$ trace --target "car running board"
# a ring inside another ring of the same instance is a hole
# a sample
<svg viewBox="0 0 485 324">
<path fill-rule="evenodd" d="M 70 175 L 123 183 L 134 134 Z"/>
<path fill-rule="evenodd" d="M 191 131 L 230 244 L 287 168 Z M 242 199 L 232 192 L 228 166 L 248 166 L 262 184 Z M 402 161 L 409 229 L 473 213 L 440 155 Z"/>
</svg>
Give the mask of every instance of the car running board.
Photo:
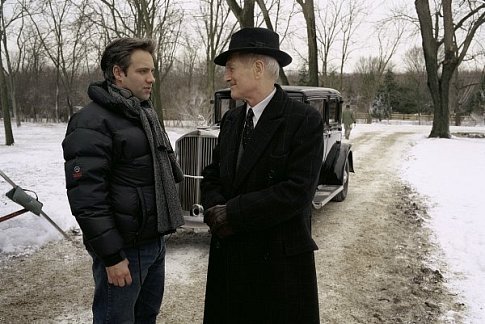
<svg viewBox="0 0 485 324">
<path fill-rule="evenodd" d="M 319 185 L 316 191 L 312 202 L 313 206 L 315 209 L 319 209 L 329 202 L 331 200 L 344 189 L 344 185 Z"/>
</svg>

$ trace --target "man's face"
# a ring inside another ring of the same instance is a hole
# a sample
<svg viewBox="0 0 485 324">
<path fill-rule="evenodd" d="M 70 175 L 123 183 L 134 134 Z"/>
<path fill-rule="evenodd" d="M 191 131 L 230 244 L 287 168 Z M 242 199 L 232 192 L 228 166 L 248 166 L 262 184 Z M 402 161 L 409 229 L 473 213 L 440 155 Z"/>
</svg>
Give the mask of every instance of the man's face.
<svg viewBox="0 0 485 324">
<path fill-rule="evenodd" d="M 257 85 L 252 61 L 239 55 L 233 55 L 227 60 L 225 68 L 224 77 L 225 81 L 229 83 L 231 90 L 231 98 L 238 100 L 243 100 L 248 99 L 251 95 L 256 89 Z"/>
<path fill-rule="evenodd" d="M 141 50 L 135 50 L 131 56 L 131 63 L 128 68 L 126 74 L 121 69 L 118 65 L 114 67 L 114 73 L 116 80 L 116 85 L 129 90 L 138 98 L 143 101 L 149 99 L 151 94 L 152 86 L 155 80 L 153 73 L 154 69 L 154 63 L 152 55 L 149 52 Z"/>
</svg>

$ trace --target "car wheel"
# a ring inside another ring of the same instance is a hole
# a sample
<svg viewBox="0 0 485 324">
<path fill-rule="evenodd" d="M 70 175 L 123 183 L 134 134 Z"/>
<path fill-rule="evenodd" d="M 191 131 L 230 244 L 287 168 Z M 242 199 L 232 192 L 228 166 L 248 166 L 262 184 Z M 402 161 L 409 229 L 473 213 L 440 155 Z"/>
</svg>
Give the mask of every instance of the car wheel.
<svg viewBox="0 0 485 324">
<path fill-rule="evenodd" d="M 349 182 L 350 169 L 348 159 L 347 159 L 344 166 L 343 183 L 343 190 L 332 199 L 332 201 L 339 202 L 341 202 L 345 200 L 347 195 Z"/>
</svg>

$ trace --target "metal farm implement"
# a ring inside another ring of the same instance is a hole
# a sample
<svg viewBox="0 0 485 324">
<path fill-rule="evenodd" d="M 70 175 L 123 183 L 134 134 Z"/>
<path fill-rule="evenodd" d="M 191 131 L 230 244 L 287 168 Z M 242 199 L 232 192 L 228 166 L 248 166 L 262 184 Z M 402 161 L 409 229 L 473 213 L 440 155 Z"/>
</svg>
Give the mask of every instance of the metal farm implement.
<svg viewBox="0 0 485 324">
<path fill-rule="evenodd" d="M 27 212 L 31 212 L 37 216 L 42 217 L 46 220 L 65 238 L 72 242 L 71 236 L 70 238 L 42 209 L 43 205 L 38 199 L 37 195 L 32 191 L 23 189 L 17 185 L 0 169 L 0 176 L 5 179 L 6 182 L 10 184 L 13 188 L 6 193 L 6 195 L 9 199 L 23 207 L 23 208 L 17 211 L 11 213 L 4 216 L 0 216 L 0 223 L 2 222 L 21 215 Z M 26 193 L 29 192 L 33 193 L 36 196 L 34 197 Z"/>
</svg>

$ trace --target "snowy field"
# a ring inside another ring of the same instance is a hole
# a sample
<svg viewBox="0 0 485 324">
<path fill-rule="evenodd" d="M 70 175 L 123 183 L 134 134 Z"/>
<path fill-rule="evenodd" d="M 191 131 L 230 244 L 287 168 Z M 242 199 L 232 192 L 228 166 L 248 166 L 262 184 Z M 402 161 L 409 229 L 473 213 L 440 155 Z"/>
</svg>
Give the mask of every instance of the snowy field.
<svg viewBox="0 0 485 324">
<path fill-rule="evenodd" d="M 485 139 L 453 136 L 452 139 L 427 139 L 431 126 L 399 125 L 382 124 L 359 124 L 352 132 L 351 139 L 370 132 L 414 132 L 411 149 L 402 158 L 400 171 L 402 178 L 424 197 L 430 218 L 428 224 L 434 234 L 436 242 L 441 246 L 444 255 L 436 256 L 448 264 L 447 278 L 451 276 L 448 285 L 467 300 L 468 310 L 467 323 L 485 323 L 485 219 L 483 209 L 483 193 L 485 181 Z M 43 205 L 43 211 L 65 230 L 77 228 L 75 220 L 71 215 L 65 192 L 63 162 L 61 145 L 66 126 L 65 124 L 24 124 L 19 128 L 14 127 L 15 146 L 9 147 L 5 146 L 3 121 L 0 127 L 0 169 L 22 188 L 35 191 Z M 60 235 L 42 218 L 29 213 L 0 223 L 0 257 L 31 252 L 49 241 L 62 239 Z M 0 177 L 0 218 L 21 208 L 3 195 L 12 187 Z M 451 133 L 466 132 L 476 132 L 485 133 L 485 126 L 451 128 Z M 169 127 L 169 135 L 173 143 L 186 130 Z"/>
</svg>

